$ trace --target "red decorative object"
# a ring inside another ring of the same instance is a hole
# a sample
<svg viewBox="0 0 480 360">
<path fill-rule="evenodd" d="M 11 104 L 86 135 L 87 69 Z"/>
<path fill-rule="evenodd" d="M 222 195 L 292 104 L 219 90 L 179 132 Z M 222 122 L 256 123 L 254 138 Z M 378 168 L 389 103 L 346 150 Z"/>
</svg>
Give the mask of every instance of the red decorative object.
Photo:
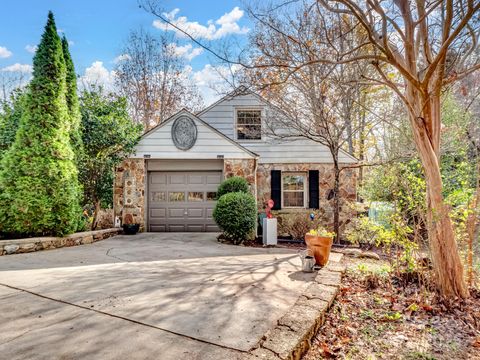
<svg viewBox="0 0 480 360">
<path fill-rule="evenodd" d="M 273 218 L 273 216 L 271 212 L 271 208 L 272 209 L 274 205 L 274 201 L 271 199 L 267 201 L 266 213 L 266 217 L 270 219 L 271 218 Z"/>
</svg>

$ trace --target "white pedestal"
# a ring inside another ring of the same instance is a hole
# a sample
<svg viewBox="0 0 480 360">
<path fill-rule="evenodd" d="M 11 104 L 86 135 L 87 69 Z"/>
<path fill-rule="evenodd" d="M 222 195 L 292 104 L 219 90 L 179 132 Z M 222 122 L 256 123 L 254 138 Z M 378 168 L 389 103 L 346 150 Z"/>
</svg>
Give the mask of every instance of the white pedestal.
<svg viewBox="0 0 480 360">
<path fill-rule="evenodd" d="M 266 245 L 276 245 L 277 243 L 277 219 L 275 218 L 264 218 L 263 221 L 263 244 Z"/>
</svg>

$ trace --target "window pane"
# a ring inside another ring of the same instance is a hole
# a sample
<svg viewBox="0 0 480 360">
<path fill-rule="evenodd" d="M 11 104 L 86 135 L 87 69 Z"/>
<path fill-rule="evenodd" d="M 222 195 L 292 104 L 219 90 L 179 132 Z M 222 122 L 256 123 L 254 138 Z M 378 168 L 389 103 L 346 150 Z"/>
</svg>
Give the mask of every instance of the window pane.
<svg viewBox="0 0 480 360">
<path fill-rule="evenodd" d="M 166 196 L 165 192 L 152 192 L 152 196 L 151 201 L 157 202 L 164 201 L 166 200 Z"/>
<path fill-rule="evenodd" d="M 185 193 L 183 192 L 170 192 L 169 195 L 169 201 L 172 202 L 176 202 L 185 201 Z"/>
<path fill-rule="evenodd" d="M 217 193 L 215 192 L 207 192 L 206 195 L 207 195 L 207 199 L 205 200 L 210 201 L 215 201 L 216 199 Z"/>
<path fill-rule="evenodd" d="M 257 140 L 261 139 L 261 110 L 237 110 L 237 139 L 248 139 Z"/>
<path fill-rule="evenodd" d="M 240 139 L 261 139 L 261 126 L 259 125 L 239 125 L 237 129 L 237 138 Z"/>
<path fill-rule="evenodd" d="M 284 206 L 287 207 L 304 207 L 304 193 L 302 192 L 285 192 L 283 193 L 284 199 Z"/>
<path fill-rule="evenodd" d="M 188 201 L 194 201 L 199 202 L 203 201 L 203 197 L 204 193 L 202 192 L 189 192 L 188 195 Z"/>
<path fill-rule="evenodd" d="M 306 178 L 302 175 L 284 175 L 283 178 L 283 190 L 304 190 L 304 178 Z"/>
</svg>

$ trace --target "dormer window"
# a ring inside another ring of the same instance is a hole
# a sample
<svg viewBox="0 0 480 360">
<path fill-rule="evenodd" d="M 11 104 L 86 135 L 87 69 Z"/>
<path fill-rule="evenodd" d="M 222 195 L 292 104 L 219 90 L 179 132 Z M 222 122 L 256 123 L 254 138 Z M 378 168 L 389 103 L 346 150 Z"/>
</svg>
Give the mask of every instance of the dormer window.
<svg viewBox="0 0 480 360">
<path fill-rule="evenodd" d="M 236 126 L 237 136 L 237 140 L 261 140 L 261 110 L 245 110 L 237 110 L 237 121 Z"/>
</svg>

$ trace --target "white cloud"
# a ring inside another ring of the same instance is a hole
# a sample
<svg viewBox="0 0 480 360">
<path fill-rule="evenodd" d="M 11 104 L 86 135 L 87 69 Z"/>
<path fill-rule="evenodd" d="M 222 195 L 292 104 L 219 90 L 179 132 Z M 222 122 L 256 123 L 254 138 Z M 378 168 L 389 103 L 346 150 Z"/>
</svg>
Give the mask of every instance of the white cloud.
<svg viewBox="0 0 480 360">
<path fill-rule="evenodd" d="M 84 75 L 79 78 L 79 85 L 84 87 L 90 85 L 103 86 L 105 90 L 109 91 L 113 89 L 114 83 L 115 74 L 114 70 L 110 71 L 106 68 L 104 66 L 102 61 L 94 61 L 91 66 L 86 68 Z"/>
<path fill-rule="evenodd" d="M 126 60 L 130 60 L 131 58 L 132 57 L 128 54 L 122 54 L 118 56 L 112 61 L 116 64 L 118 64 L 118 63 Z"/>
<path fill-rule="evenodd" d="M 246 34 L 250 29 L 246 27 L 240 27 L 237 22 L 243 17 L 244 13 L 239 7 L 235 7 L 231 12 L 225 14 L 215 21 L 209 20 L 205 26 L 196 22 L 188 21 L 187 17 L 184 16 L 176 17 L 180 10 L 177 8 L 168 13 L 163 14 L 172 24 L 193 36 L 197 38 L 203 38 L 209 40 L 219 39 L 230 34 Z M 154 20 L 153 26 L 160 29 L 174 31 L 179 37 L 186 37 L 183 33 L 172 26 L 164 23 L 160 20 Z"/>
<path fill-rule="evenodd" d="M 25 50 L 30 53 L 34 54 L 37 50 L 38 47 L 34 45 L 27 44 L 25 47 Z"/>
<path fill-rule="evenodd" d="M 188 66 L 186 70 L 191 72 L 191 76 L 195 84 L 197 85 L 206 105 L 212 104 L 227 92 L 231 90 L 231 87 L 229 83 L 234 73 L 239 70 L 240 66 L 233 65 L 232 67 L 222 66 L 217 66 L 215 67 L 210 64 L 206 64 L 203 69 L 196 71 L 192 71 L 191 67 Z"/>
<path fill-rule="evenodd" d="M 184 57 L 186 59 L 190 61 L 194 58 L 203 53 L 203 49 L 199 47 L 195 48 L 190 44 L 187 44 L 183 46 L 179 46 L 174 43 L 170 43 L 172 44 L 169 44 L 170 49 L 174 52 L 174 54 L 180 57 Z"/>
<path fill-rule="evenodd" d="M 2 68 L 1 71 L 6 72 L 12 72 L 27 73 L 31 73 L 33 70 L 32 65 L 26 64 L 15 63 L 15 64 Z"/>
<path fill-rule="evenodd" d="M 68 40 L 68 44 L 71 46 L 72 46 L 76 43 L 74 41 L 70 40 Z"/>
<path fill-rule="evenodd" d="M 7 47 L 0 46 L 0 58 L 7 58 L 11 56 L 12 54 L 13 53 L 6 48 Z"/>
</svg>

